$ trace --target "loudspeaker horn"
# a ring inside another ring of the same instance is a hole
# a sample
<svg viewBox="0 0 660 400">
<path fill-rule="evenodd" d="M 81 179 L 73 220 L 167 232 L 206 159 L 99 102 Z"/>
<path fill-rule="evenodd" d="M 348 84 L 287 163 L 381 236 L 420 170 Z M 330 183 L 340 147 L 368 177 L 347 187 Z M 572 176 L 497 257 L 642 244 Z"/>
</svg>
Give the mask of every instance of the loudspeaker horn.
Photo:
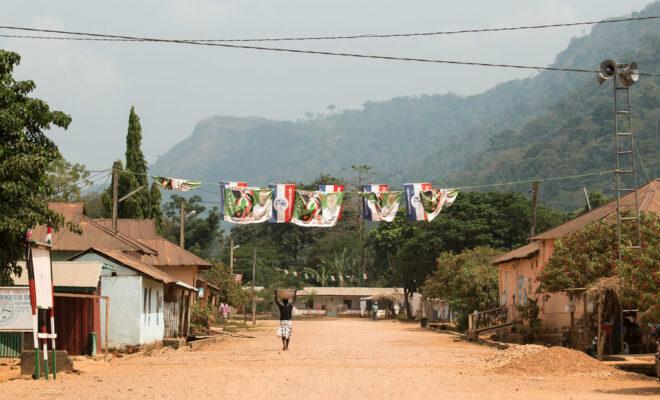
<svg viewBox="0 0 660 400">
<path fill-rule="evenodd" d="M 612 78 L 616 75 L 617 65 L 613 60 L 608 59 L 600 63 L 598 77 L 598 83 L 601 84 L 608 80 Z"/>
<path fill-rule="evenodd" d="M 639 68 L 637 62 L 632 62 L 629 64 L 624 66 L 619 73 L 619 81 L 622 86 L 630 86 L 637 82 L 639 78 Z"/>
</svg>

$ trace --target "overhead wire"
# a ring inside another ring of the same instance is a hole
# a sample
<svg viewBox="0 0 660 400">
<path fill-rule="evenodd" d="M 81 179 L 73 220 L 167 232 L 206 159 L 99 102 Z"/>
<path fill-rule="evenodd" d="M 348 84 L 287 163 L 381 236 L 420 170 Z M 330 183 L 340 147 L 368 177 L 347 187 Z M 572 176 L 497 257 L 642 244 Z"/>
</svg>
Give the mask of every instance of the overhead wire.
<svg viewBox="0 0 660 400">
<path fill-rule="evenodd" d="M 302 36 L 290 37 L 233 38 L 205 39 L 179 39 L 184 41 L 201 42 L 262 42 L 285 41 L 312 41 L 335 40 L 362 39 L 385 38 L 412 37 L 437 36 L 479 33 L 505 32 L 507 31 L 530 30 L 603 24 L 651 20 L 660 19 L 660 16 L 636 16 L 638 17 L 617 18 L 601 20 L 534 25 L 512 26 L 489 28 L 475 28 L 455 30 L 403 33 L 388 33 L 376 34 L 372 33 L 349 35 Z M 66 40 L 69 38 L 59 37 L 48 37 L 21 35 L 1 35 L 6 37 L 40 39 Z M 139 41 L 141 39 L 117 38 L 86 38 L 70 38 L 73 40 Z M 55 33 L 60 33 L 52 30 L 24 29 L 20 27 L 1 27 L 5 29 L 28 30 Z M 84 33 L 69 33 L 67 34 L 88 35 Z"/>
<path fill-rule="evenodd" d="M 179 44 L 212 47 L 217 47 L 288 53 L 322 55 L 328 56 L 395 61 L 458 65 L 501 68 L 546 71 L 554 71 L 584 73 L 599 73 L 594 69 L 572 68 L 511 64 L 435 59 L 412 57 L 403 57 L 356 53 L 338 52 L 271 47 L 215 42 L 204 42 L 174 39 L 165 39 L 119 35 L 102 34 L 95 33 L 33 28 L 9 26 L 0 26 L 0 29 L 20 30 L 73 35 L 79 35 L 100 38 L 128 39 L 132 41 Z M 640 76 L 660 77 L 660 74 L 639 72 Z"/>
<path fill-rule="evenodd" d="M 489 184 L 465 186 L 456 186 L 448 185 L 453 188 L 462 190 L 492 187 L 516 185 L 521 184 L 532 183 L 536 181 L 540 182 L 573 179 L 592 176 L 600 176 L 616 172 L 613 170 L 607 170 L 605 171 L 593 172 L 574 175 L 569 175 L 565 176 L 530 178 L 525 180 L 513 181 Z M 219 195 L 219 191 L 213 191 L 201 188 L 196 188 L 196 190 L 215 195 Z M 125 170 L 120 171 L 122 172 L 140 175 L 149 175 L 144 173 L 138 173 Z M 208 183 L 210 184 L 217 185 L 223 180 L 215 178 L 218 183 Z M 360 193 L 358 192 L 346 191 L 343 193 Z"/>
</svg>

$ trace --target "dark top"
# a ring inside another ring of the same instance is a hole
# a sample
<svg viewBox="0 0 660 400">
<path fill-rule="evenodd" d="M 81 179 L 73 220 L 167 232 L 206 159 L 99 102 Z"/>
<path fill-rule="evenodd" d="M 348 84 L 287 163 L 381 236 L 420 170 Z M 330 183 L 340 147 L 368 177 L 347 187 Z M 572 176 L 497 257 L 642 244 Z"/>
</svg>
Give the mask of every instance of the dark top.
<svg viewBox="0 0 660 400">
<path fill-rule="evenodd" d="M 292 318 L 293 305 L 295 302 L 296 297 L 295 295 L 293 300 L 288 302 L 286 305 L 280 302 L 277 297 L 277 294 L 275 294 L 275 301 L 279 309 L 280 315 L 280 320 L 291 320 Z"/>
</svg>

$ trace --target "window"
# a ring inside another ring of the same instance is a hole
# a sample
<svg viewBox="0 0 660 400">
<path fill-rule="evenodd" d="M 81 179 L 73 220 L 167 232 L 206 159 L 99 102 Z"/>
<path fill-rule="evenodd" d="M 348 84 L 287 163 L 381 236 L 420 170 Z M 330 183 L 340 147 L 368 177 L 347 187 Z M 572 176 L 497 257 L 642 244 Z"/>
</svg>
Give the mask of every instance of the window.
<svg viewBox="0 0 660 400">
<path fill-rule="evenodd" d="M 158 327 L 159 323 L 159 316 L 161 304 L 160 301 L 160 295 L 158 290 L 156 290 L 156 324 Z"/>
<path fill-rule="evenodd" d="M 144 320 L 146 324 L 147 322 L 147 312 L 148 294 L 148 290 L 149 289 L 145 288 L 142 290 L 144 291 L 143 298 L 143 308 Z"/>
<path fill-rule="evenodd" d="M 352 309 L 352 300 L 348 299 L 344 299 L 346 300 L 343 300 L 343 304 L 345 305 L 348 310 Z"/>
</svg>

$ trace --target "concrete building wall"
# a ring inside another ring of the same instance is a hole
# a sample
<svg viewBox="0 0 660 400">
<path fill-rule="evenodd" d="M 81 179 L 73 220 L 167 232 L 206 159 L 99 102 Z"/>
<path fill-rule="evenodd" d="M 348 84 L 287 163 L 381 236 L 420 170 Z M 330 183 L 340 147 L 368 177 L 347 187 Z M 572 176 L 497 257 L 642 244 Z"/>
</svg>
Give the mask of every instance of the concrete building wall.
<svg viewBox="0 0 660 400">
<path fill-rule="evenodd" d="M 535 294 L 539 286 L 538 275 L 546 265 L 554 249 L 554 240 L 541 240 L 540 244 L 539 253 L 528 259 L 513 260 L 498 264 L 499 276 L 499 288 L 500 304 L 508 307 L 508 321 L 518 318 L 517 305 L 525 304 L 527 299 L 536 299 L 540 308 L 539 316 L 545 329 L 559 330 L 570 325 L 570 308 L 568 295 L 561 293 L 550 295 L 547 299 L 543 296 Z M 579 319 L 587 312 L 591 312 L 592 304 L 586 304 L 583 299 L 576 299 L 575 303 L 576 309 L 574 318 Z"/>
<path fill-rule="evenodd" d="M 163 341 L 164 336 L 164 314 L 163 305 L 164 285 L 160 282 L 155 281 L 147 278 L 142 278 L 142 285 L 141 307 L 140 322 L 140 331 L 139 344 L 146 344 Z"/>
<path fill-rule="evenodd" d="M 101 279 L 101 294 L 110 297 L 109 330 L 109 347 L 116 348 L 140 344 L 140 326 L 141 308 L 142 302 L 141 298 L 142 280 L 142 276 L 103 276 Z M 101 328 L 103 344 L 105 342 L 105 302 L 101 302 Z"/>
<path fill-rule="evenodd" d="M 176 279 L 195 287 L 196 281 L 198 275 L 198 271 L 197 266 L 155 266 L 160 270 L 170 275 Z"/>
</svg>

